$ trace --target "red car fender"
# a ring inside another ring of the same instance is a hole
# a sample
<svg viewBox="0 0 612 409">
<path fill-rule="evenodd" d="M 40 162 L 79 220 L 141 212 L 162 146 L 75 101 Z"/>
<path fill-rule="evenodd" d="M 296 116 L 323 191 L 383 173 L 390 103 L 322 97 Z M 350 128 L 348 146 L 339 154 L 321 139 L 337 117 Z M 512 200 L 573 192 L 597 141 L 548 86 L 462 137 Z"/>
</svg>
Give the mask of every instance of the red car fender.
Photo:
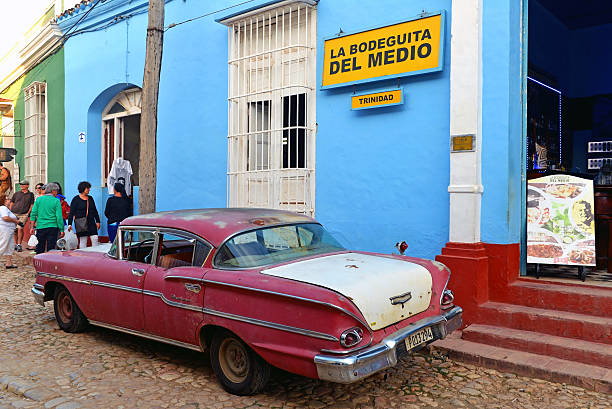
<svg viewBox="0 0 612 409">
<path fill-rule="evenodd" d="M 204 333 L 209 325 L 219 326 L 233 332 L 244 341 L 269 363 L 280 368 L 309 377 L 317 377 L 313 358 L 323 350 L 345 350 L 338 341 L 342 332 L 353 327 L 361 327 L 364 333 L 364 339 L 353 348 L 370 345 L 371 341 L 370 332 L 361 314 L 353 304 L 343 296 L 330 290 L 312 285 L 276 277 L 266 276 L 254 271 L 228 271 L 212 270 L 205 275 L 206 285 L 203 310 L 205 315 Z"/>
</svg>

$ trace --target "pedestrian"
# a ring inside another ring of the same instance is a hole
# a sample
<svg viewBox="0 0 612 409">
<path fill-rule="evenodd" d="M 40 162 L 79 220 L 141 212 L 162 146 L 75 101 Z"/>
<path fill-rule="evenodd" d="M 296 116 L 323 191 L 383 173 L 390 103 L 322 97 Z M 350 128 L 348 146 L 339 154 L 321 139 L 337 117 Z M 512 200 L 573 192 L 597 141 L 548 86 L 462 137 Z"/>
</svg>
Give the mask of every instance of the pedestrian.
<svg viewBox="0 0 612 409">
<path fill-rule="evenodd" d="M 70 212 L 68 218 L 68 230 L 72 231 L 72 223 L 74 219 L 75 231 L 79 240 L 79 248 L 83 248 L 87 247 L 87 238 L 89 237 L 92 242 L 92 246 L 98 246 L 98 231 L 100 228 L 100 219 L 96 207 L 95 202 L 89 194 L 91 186 L 90 182 L 85 181 L 78 183 L 78 190 L 79 194 L 72 199 L 70 206 Z"/>
<path fill-rule="evenodd" d="M 105 216 L 107 216 L 109 241 L 114 242 L 117 230 L 120 223 L 126 218 L 132 215 L 132 205 L 128 197 L 123 184 L 121 183 L 114 183 L 114 195 L 108 198 L 105 209 Z"/>
<path fill-rule="evenodd" d="M 0 194 L 0 203 L 3 203 L 0 207 L 0 255 L 6 256 L 6 262 L 5 267 L 8 269 L 16 268 L 16 266 L 12 264 L 12 255 L 14 251 L 14 237 L 13 233 L 15 229 L 15 226 L 21 223 L 14 213 L 8 208 L 10 201 L 7 195 L 3 194 Z"/>
<path fill-rule="evenodd" d="M 36 253 L 38 254 L 55 249 L 57 240 L 64 236 L 62 215 L 60 202 L 56 198 L 59 188 L 55 183 L 48 183 L 45 187 L 45 194 L 36 199 L 30 215 L 30 219 L 33 226 L 30 231 L 33 235 L 36 228 L 36 235 L 38 242 L 36 249 Z"/>
<path fill-rule="evenodd" d="M 12 189 L 12 180 L 10 172 L 8 168 L 4 167 L 2 163 L 0 161 L 0 194 L 4 194 L 9 195 Z"/>
<path fill-rule="evenodd" d="M 56 196 L 60 201 L 61 206 L 62 210 L 62 216 L 64 221 L 64 225 L 66 225 L 66 222 L 68 218 L 70 210 L 70 206 L 68 204 L 64 195 L 63 194 L 61 184 L 58 182 L 53 182 L 58 185 L 59 189 L 57 196 Z"/>
<path fill-rule="evenodd" d="M 37 183 L 35 187 L 35 193 L 34 191 L 35 199 L 36 199 L 41 196 L 44 195 L 44 184 L 42 183 Z"/>
<path fill-rule="evenodd" d="M 24 227 L 30 215 L 35 199 L 33 193 L 29 191 L 29 181 L 23 180 L 19 183 L 21 190 L 14 193 L 10 202 L 10 209 L 17 217 L 21 224 L 17 224 L 17 227 L 15 231 L 16 252 L 21 252 L 22 248 L 21 244 L 24 236 Z"/>
</svg>

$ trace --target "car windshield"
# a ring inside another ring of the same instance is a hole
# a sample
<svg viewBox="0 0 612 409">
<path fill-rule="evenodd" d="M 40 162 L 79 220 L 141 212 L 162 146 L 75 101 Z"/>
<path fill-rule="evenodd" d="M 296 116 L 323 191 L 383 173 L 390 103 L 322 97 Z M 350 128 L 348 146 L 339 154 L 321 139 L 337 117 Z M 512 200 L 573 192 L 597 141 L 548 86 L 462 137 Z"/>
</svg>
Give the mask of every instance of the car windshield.
<svg viewBox="0 0 612 409">
<path fill-rule="evenodd" d="M 249 268 L 275 264 L 319 254 L 345 250 L 321 225 L 313 223 L 268 227 L 240 234 L 227 241 L 219 250 L 215 258 L 215 263 L 217 267 L 238 268 Z"/>
</svg>

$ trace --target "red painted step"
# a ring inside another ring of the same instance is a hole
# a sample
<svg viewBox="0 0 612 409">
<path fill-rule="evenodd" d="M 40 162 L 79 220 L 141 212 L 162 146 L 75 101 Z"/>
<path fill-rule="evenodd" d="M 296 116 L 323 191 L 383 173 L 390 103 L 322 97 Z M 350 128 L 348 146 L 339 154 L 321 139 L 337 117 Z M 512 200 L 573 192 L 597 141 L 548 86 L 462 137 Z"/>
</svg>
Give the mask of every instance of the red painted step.
<svg viewBox="0 0 612 409">
<path fill-rule="evenodd" d="M 481 305 L 477 323 L 542 333 L 562 337 L 573 338 L 593 342 L 608 344 L 612 344 L 612 318 L 601 317 L 574 313 L 570 312 L 529 307 L 526 306 L 493 302 L 487 302 Z"/>
<path fill-rule="evenodd" d="M 430 349 L 447 354 L 450 358 L 481 366 L 492 368 L 505 372 L 512 372 L 523 376 L 534 377 L 555 382 L 570 384 L 606 393 L 612 393 L 612 370 L 602 367 L 564 360 L 558 358 L 514 350 L 473 342 L 458 338 L 448 337 L 446 339 L 437 341 L 431 345 Z"/>
<path fill-rule="evenodd" d="M 544 355 L 558 358 L 612 369 L 612 345 L 597 343 L 587 341 L 541 334 L 536 332 L 525 331 L 508 328 L 487 325 L 473 324 L 463 330 L 462 338 L 466 340 L 504 348 Z"/>
<path fill-rule="evenodd" d="M 537 308 L 550 309 L 603 317 L 610 317 L 612 310 L 612 288 L 605 287 L 571 286 L 549 282 L 545 282 L 526 279 L 519 279 L 508 286 L 504 292 L 496 297 L 494 301 L 516 304 Z"/>
</svg>

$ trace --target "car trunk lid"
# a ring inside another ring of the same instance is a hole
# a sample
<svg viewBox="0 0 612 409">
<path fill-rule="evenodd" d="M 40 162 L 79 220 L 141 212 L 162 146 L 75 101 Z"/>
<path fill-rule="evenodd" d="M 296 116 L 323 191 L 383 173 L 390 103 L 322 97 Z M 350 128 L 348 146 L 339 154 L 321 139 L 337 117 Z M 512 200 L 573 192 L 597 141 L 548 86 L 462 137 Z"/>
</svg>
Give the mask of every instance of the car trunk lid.
<svg viewBox="0 0 612 409">
<path fill-rule="evenodd" d="M 342 253 L 305 260 L 262 270 L 263 274 L 309 283 L 333 290 L 351 299 L 364 316 L 372 330 L 381 329 L 426 310 L 430 303 L 432 291 L 432 276 L 424 266 L 399 259 L 359 253 Z"/>
</svg>

